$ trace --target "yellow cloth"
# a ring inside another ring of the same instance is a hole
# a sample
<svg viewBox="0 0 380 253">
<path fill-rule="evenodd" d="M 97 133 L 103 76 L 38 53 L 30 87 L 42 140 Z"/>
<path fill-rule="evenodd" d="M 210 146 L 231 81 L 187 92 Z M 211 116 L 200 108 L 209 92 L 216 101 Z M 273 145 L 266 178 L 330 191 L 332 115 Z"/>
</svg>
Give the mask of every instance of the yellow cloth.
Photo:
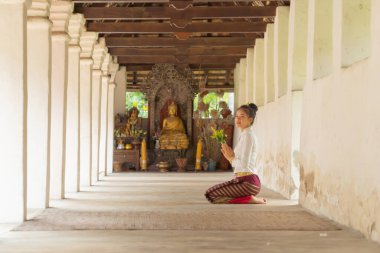
<svg viewBox="0 0 380 253">
<path fill-rule="evenodd" d="M 239 172 L 234 174 L 238 177 L 241 177 L 250 175 L 254 175 L 254 173 L 250 172 Z"/>
</svg>

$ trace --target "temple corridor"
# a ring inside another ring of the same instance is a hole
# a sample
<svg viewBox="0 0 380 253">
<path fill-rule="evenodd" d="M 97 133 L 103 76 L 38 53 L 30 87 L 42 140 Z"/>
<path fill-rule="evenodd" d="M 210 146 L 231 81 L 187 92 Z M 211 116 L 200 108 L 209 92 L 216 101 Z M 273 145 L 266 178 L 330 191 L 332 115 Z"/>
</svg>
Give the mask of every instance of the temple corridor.
<svg viewBox="0 0 380 253">
<path fill-rule="evenodd" d="M 380 252 L 380 70 L 380 0 L 58 0 L 0 0 L 1 33 L 0 80 L 0 253 L 23 252 L 211 252 Z M 202 194 L 211 186 L 232 178 L 234 172 L 242 177 L 248 174 L 264 187 L 259 196 L 269 200 L 267 205 L 211 205 Z M 249 124 L 250 135 L 255 141 L 247 141 L 246 153 L 240 150 L 240 144 L 248 139 L 239 118 Z M 236 156 L 232 154 L 220 153 L 221 142 L 237 149 Z M 240 152 L 240 159 L 249 161 L 244 166 L 235 162 Z M 241 105 L 252 108 L 239 116 Z"/>
<path fill-rule="evenodd" d="M 34 252 L 44 253 L 49 252 L 89 252 L 93 253 L 102 252 L 180 252 L 345 252 L 379 252 L 380 246 L 367 240 L 361 235 L 336 224 L 308 213 L 294 201 L 288 200 L 268 189 L 263 189 L 260 195 L 268 200 L 268 205 L 210 205 L 203 196 L 204 191 L 211 185 L 229 179 L 232 173 L 114 173 L 78 193 L 68 194 L 66 199 L 51 201 L 52 208 L 41 210 L 27 210 L 30 220 L 21 225 L 15 224 L 1 227 L 0 240 L 0 252 L 21 252 L 25 253 Z M 13 231 L 5 231 L 11 227 Z"/>
</svg>

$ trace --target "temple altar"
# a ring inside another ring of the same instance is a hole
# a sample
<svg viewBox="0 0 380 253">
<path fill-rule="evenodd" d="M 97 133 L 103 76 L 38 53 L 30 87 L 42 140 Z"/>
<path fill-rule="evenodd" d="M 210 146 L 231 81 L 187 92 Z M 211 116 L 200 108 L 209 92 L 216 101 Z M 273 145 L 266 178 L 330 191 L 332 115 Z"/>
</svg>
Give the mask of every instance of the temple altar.
<svg viewBox="0 0 380 253">
<path fill-rule="evenodd" d="M 202 107 L 198 105 L 198 111 L 193 110 L 195 94 L 202 91 L 193 77 L 193 73 L 188 67 L 182 68 L 168 64 L 156 64 L 147 76 L 145 84 L 140 91 L 145 94 L 148 102 L 148 119 L 140 119 L 137 107 L 129 109 L 124 118 L 116 119 L 123 123 L 115 122 L 115 126 L 123 125 L 114 133 L 119 143 L 115 143 L 115 149 L 140 149 L 140 165 L 134 167 L 137 171 L 139 167 L 149 171 L 180 171 L 195 170 L 197 161 L 197 170 L 216 170 L 203 165 L 215 163 L 220 171 L 231 169 L 229 163 L 220 153 L 220 145 L 210 138 L 211 134 L 211 127 L 224 130 L 227 136 L 227 143 L 232 146 L 233 120 L 230 116 L 231 112 L 223 100 L 218 110 L 212 110 L 211 118 L 200 118 Z M 143 145 L 131 142 L 137 140 L 141 141 L 144 137 L 147 143 Z M 147 132 L 145 136 L 139 136 L 140 132 Z M 133 162 L 125 161 L 130 163 L 136 164 L 136 157 Z"/>
</svg>

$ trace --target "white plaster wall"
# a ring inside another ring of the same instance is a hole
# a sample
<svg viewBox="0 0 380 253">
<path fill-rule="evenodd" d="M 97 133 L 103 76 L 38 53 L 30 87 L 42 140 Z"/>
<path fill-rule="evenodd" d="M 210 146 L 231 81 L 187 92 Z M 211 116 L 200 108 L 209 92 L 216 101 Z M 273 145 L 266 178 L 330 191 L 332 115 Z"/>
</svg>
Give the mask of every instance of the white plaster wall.
<svg viewBox="0 0 380 253">
<path fill-rule="evenodd" d="M 306 42 L 308 49 L 304 48 L 306 41 L 310 42 L 312 29 L 305 35 L 306 28 L 294 24 L 294 20 L 305 20 L 306 1 L 295 0 L 294 3 L 301 14 L 294 13 L 295 9 L 293 4 L 289 21 L 290 33 L 289 41 L 288 92 L 273 102 L 260 106 L 254 128 L 259 140 L 259 147 L 257 163 L 259 174 L 264 185 L 288 197 L 294 197 L 292 192 L 297 189 L 297 174 L 300 169 L 300 204 L 311 211 L 334 220 L 361 232 L 370 239 L 380 242 L 380 186 L 379 182 L 380 174 L 380 108 L 378 100 L 380 73 L 380 15 L 372 15 L 371 54 L 368 58 L 341 69 L 341 48 L 344 44 L 341 39 L 341 16 L 334 14 L 333 29 L 333 44 L 335 49 L 332 53 L 334 64 L 330 75 L 314 80 L 313 62 L 322 62 L 314 59 L 314 44 Z M 372 13 L 378 13 L 380 9 L 380 1 L 372 1 Z M 342 0 L 333 2 L 334 11 L 341 10 Z M 303 48 L 296 48 L 300 42 Z"/>
<path fill-rule="evenodd" d="M 372 78 L 369 72 L 370 66 L 369 61 L 365 60 L 323 79 L 316 80 L 305 87 L 304 94 L 304 111 L 302 121 L 301 150 L 301 178 L 300 203 L 307 208 L 315 212 L 326 216 L 362 232 L 367 236 L 379 241 L 380 223 L 380 186 L 379 182 L 380 174 L 379 166 L 380 162 L 380 108 L 378 104 L 378 96 L 380 89 L 376 80 Z"/>
<path fill-rule="evenodd" d="M 372 33 L 366 37 L 372 37 L 372 46 L 373 52 L 369 59 L 362 60 L 344 68 L 340 68 L 340 53 L 333 52 L 334 72 L 327 77 L 308 82 L 304 90 L 300 153 L 299 159 L 301 168 L 300 204 L 314 212 L 328 217 L 338 222 L 358 230 L 371 240 L 379 241 L 380 221 L 380 186 L 378 182 L 380 177 L 380 172 L 378 168 L 380 163 L 380 107 L 378 103 L 378 96 L 380 89 L 378 82 L 380 75 L 378 69 L 380 62 L 380 18 L 376 15 L 372 15 Z M 347 20 L 344 14 L 341 19 L 335 17 L 333 27 L 334 33 L 333 44 L 338 52 L 342 52 L 344 59 L 344 52 L 346 45 L 344 31 Z M 334 10 L 340 10 L 345 3 L 351 5 L 354 1 L 336 1 L 334 5 Z M 362 51 L 359 45 L 351 49 L 350 56 L 371 51 Z M 380 6 L 379 1 L 372 1 L 373 13 L 378 13 Z M 357 28 L 354 24 L 352 28 L 354 33 Z M 366 0 L 357 2 L 369 3 Z"/>
<path fill-rule="evenodd" d="M 115 88 L 115 96 L 114 113 L 117 114 L 117 113 L 124 114 L 126 110 L 126 67 L 120 67 L 119 71 L 117 71 L 115 78 L 116 87 Z"/>
<path fill-rule="evenodd" d="M 278 99 L 278 101 L 267 104 L 264 106 L 259 107 L 255 121 L 254 128 L 258 138 L 258 147 L 257 166 L 262 183 L 267 187 L 276 191 L 289 198 L 291 194 L 290 186 L 295 185 L 291 181 L 290 177 L 291 165 L 290 167 L 291 139 L 291 95 L 288 94 Z"/>
</svg>

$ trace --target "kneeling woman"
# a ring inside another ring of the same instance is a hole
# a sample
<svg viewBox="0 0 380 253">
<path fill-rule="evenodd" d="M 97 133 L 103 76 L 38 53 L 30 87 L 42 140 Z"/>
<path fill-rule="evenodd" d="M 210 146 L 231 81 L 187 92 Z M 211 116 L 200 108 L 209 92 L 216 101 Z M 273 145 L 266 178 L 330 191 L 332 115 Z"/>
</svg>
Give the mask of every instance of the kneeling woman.
<svg viewBox="0 0 380 253">
<path fill-rule="evenodd" d="M 206 191 L 205 196 L 211 203 L 249 204 L 265 204 L 267 200 L 255 196 L 260 192 L 261 185 L 255 166 L 257 151 L 257 141 L 252 126 L 258 109 L 255 104 L 251 103 L 252 104 L 240 106 L 236 112 L 235 121 L 235 126 L 241 128 L 242 131 L 235 149 L 233 150 L 226 144 L 222 144 L 222 153 L 231 164 L 234 169 L 235 178 L 229 181 L 215 185 Z"/>
</svg>

